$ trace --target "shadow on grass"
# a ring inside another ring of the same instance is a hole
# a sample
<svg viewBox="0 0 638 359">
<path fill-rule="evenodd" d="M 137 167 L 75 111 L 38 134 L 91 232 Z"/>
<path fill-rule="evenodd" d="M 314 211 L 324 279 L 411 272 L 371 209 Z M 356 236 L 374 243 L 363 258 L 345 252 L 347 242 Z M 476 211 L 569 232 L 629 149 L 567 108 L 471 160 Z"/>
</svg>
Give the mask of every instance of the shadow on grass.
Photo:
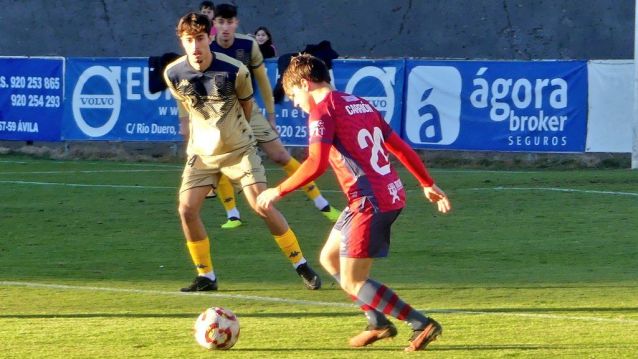
<svg viewBox="0 0 638 359">
<path fill-rule="evenodd" d="M 559 350 L 567 350 L 582 349 L 584 346 L 581 344 L 568 345 L 560 344 L 516 344 L 494 345 L 439 345 L 435 343 L 425 349 L 424 352 L 468 351 L 491 351 L 512 350 L 516 351 Z M 362 352 L 382 352 L 403 353 L 404 346 L 387 346 L 377 345 L 363 348 L 336 347 L 334 348 L 304 348 L 300 347 L 282 348 L 234 348 L 233 351 L 238 352 L 279 352 L 283 351 L 306 352 Z M 610 346 L 602 342 L 601 344 L 585 345 L 585 347 L 595 349 L 596 348 L 607 348 Z M 619 346 L 615 345 L 612 347 L 629 348 L 634 347 L 631 345 L 623 345 Z"/>
<path fill-rule="evenodd" d="M 561 344 L 515 344 L 493 345 L 437 345 L 435 344 L 427 348 L 427 351 L 483 351 L 506 350 L 519 350 L 517 351 L 526 350 L 530 351 L 539 350 L 567 350 L 582 349 L 583 347 L 592 348 L 606 348 L 610 345 L 606 343 L 600 343 L 599 345 L 595 344 L 588 345 L 578 344 L 571 345 Z"/>
</svg>

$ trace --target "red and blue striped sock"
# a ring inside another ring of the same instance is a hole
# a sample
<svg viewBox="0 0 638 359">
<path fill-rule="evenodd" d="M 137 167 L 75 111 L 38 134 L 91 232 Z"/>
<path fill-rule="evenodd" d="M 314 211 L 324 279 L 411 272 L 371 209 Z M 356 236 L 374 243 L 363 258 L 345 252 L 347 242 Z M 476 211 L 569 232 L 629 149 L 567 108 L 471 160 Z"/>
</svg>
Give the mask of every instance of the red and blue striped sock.
<svg viewBox="0 0 638 359">
<path fill-rule="evenodd" d="M 375 310 L 392 316 L 400 320 L 407 321 L 414 330 L 421 330 L 429 320 L 423 314 L 414 309 L 408 304 L 399 298 L 394 291 L 382 284 L 368 278 L 357 294 L 357 299 Z"/>
<path fill-rule="evenodd" d="M 360 308 L 364 313 L 370 326 L 377 328 L 388 326 L 390 323 L 386 316 L 368 305 L 359 300 L 356 296 L 350 295 L 351 298 Z M 340 275 L 341 274 L 337 273 L 332 275 L 337 282 L 340 283 Z"/>
</svg>

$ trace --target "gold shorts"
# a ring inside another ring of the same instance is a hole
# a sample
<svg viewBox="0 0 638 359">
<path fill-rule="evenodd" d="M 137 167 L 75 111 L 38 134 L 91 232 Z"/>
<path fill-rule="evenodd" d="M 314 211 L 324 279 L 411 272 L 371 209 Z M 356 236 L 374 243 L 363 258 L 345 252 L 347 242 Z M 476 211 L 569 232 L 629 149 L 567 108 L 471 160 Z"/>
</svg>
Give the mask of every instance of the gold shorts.
<svg viewBox="0 0 638 359">
<path fill-rule="evenodd" d="M 216 188 L 221 174 L 226 175 L 235 186 L 245 187 L 257 183 L 267 183 L 264 167 L 260 158 L 257 154 L 255 147 L 251 146 L 244 151 L 238 154 L 230 154 L 222 156 L 211 156 L 191 155 L 188 160 L 183 172 L 180 193 L 192 188 L 208 186 Z"/>
<path fill-rule="evenodd" d="M 270 123 L 263 115 L 261 111 L 257 105 L 253 103 L 253 107 L 249 124 L 252 129 L 258 144 L 263 143 L 269 142 L 279 138 L 277 131 L 272 127 Z"/>
</svg>

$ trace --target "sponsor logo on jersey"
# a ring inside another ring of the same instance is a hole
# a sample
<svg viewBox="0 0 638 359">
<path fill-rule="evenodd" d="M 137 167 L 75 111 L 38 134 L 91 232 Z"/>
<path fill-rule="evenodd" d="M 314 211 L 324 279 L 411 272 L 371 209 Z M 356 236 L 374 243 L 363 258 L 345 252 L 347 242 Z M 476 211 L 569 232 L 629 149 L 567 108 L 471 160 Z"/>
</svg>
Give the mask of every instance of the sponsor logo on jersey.
<svg viewBox="0 0 638 359">
<path fill-rule="evenodd" d="M 403 189 L 403 185 L 400 179 L 398 179 L 388 184 L 387 187 L 389 193 L 392 197 L 392 202 L 393 204 L 400 200 L 399 194 Z"/>
<path fill-rule="evenodd" d="M 309 131 L 310 137 L 321 136 L 323 136 L 325 129 L 324 124 L 322 120 L 321 120 L 310 123 L 309 127 Z"/>
</svg>

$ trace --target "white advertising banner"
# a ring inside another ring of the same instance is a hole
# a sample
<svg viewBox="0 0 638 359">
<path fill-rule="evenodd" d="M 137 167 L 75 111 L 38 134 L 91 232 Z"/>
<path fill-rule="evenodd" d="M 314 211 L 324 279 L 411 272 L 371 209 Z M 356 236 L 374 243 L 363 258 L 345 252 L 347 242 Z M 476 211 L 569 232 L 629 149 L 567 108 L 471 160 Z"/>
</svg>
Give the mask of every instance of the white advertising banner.
<svg viewBox="0 0 638 359">
<path fill-rule="evenodd" d="M 586 145 L 586 152 L 605 152 L 632 153 L 633 89 L 634 67 L 632 60 L 598 60 L 588 62 L 589 109 Z"/>
</svg>

